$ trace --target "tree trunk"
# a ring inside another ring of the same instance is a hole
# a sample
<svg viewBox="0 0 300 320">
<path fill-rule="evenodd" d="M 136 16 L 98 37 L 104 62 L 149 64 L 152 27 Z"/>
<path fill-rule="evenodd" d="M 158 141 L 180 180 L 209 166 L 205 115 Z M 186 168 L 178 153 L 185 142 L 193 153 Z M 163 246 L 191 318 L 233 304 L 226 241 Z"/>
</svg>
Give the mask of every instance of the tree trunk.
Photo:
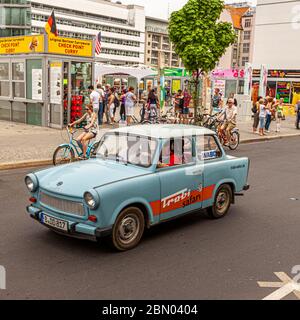
<svg viewBox="0 0 300 320">
<path fill-rule="evenodd" d="M 195 85 L 195 89 L 193 98 L 194 100 L 194 118 L 196 119 L 198 115 L 199 99 L 199 87 L 200 81 L 199 83 L 200 74 L 200 70 L 198 69 L 196 74 Z"/>
</svg>

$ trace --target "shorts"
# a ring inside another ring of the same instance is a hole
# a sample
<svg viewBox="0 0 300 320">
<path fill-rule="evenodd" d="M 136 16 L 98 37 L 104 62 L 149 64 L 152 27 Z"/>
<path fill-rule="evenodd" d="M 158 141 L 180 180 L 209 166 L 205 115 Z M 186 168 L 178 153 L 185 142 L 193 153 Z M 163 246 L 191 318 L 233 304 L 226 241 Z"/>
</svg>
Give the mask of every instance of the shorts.
<svg viewBox="0 0 300 320">
<path fill-rule="evenodd" d="M 114 113 L 115 105 L 116 104 L 112 103 L 109 108 L 109 114 L 112 119 L 114 117 Z"/>
<path fill-rule="evenodd" d="M 185 115 L 188 115 L 189 113 L 189 108 L 188 107 L 184 107 L 182 112 L 184 116 Z"/>
<path fill-rule="evenodd" d="M 126 112 L 126 116 L 129 117 L 133 116 L 134 114 L 134 106 L 125 105 Z"/>
<path fill-rule="evenodd" d="M 237 126 L 233 124 L 234 123 L 228 122 L 226 123 L 222 126 L 222 130 L 225 130 L 230 132 L 231 131 Z"/>
</svg>

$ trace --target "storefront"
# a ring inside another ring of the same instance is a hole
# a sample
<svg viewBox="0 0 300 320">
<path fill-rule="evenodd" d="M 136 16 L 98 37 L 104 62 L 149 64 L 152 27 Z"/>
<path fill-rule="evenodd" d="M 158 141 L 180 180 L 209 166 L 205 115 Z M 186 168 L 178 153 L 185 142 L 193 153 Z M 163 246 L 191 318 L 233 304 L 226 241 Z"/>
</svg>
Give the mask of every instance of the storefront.
<svg viewBox="0 0 300 320">
<path fill-rule="evenodd" d="M 93 41 L 58 37 L 49 37 L 44 35 L 0 38 L 0 119 L 36 125 L 60 128 L 82 115 L 85 105 L 89 103 L 88 86 L 92 84 L 94 65 L 94 56 Z"/>
<path fill-rule="evenodd" d="M 243 94 L 244 92 L 244 79 L 245 73 L 244 69 L 239 69 L 241 70 L 235 69 L 218 69 L 211 72 L 212 89 L 212 93 L 217 87 L 223 95 L 224 98 L 227 98 L 233 96 L 237 94 Z"/>
<path fill-rule="evenodd" d="M 289 104 L 294 105 L 300 100 L 300 70 L 268 70 L 268 77 L 266 94 L 267 96 L 276 97 L 276 99 L 283 99 L 285 104 Z M 260 70 L 253 70 L 253 81 L 252 85 L 253 91 L 253 99 L 256 100 L 259 93 Z"/>
</svg>

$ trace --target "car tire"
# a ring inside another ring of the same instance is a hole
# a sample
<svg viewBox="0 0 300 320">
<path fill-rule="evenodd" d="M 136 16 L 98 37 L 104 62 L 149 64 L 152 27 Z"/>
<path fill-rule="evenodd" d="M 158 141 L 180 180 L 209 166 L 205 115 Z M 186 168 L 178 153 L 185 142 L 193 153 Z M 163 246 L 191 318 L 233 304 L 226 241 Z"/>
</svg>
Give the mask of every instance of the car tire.
<svg viewBox="0 0 300 320">
<path fill-rule="evenodd" d="M 139 243 L 143 235 L 145 226 L 145 221 L 143 212 L 139 208 L 135 207 L 129 207 L 122 211 L 118 217 L 114 225 L 112 232 L 111 241 L 114 248 L 119 251 L 125 251 L 130 250 L 136 247 Z"/>
<path fill-rule="evenodd" d="M 231 187 L 227 184 L 225 184 L 221 186 L 217 190 L 213 206 L 209 208 L 208 208 L 207 212 L 209 217 L 212 219 L 219 219 L 225 217 L 229 210 L 232 202 L 233 193 Z"/>
</svg>

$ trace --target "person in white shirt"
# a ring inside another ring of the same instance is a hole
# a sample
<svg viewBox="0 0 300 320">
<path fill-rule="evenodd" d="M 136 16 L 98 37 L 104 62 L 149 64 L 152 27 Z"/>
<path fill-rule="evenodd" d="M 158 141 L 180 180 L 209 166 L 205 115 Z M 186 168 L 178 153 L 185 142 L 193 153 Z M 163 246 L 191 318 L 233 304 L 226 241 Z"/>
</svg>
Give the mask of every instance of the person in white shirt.
<svg viewBox="0 0 300 320">
<path fill-rule="evenodd" d="M 134 105 L 137 100 L 137 99 L 134 93 L 134 89 L 133 87 L 129 87 L 127 94 L 126 92 L 125 105 L 127 121 L 127 125 L 130 125 L 131 123 L 131 119 L 134 114 Z"/>
<path fill-rule="evenodd" d="M 93 112 L 97 114 L 98 117 L 99 108 L 100 96 L 100 94 L 95 90 L 93 85 L 92 85 L 88 87 L 88 88 L 90 95 L 90 104 L 92 104 L 93 108 Z"/>
<path fill-rule="evenodd" d="M 237 108 L 234 104 L 234 99 L 230 98 L 231 99 L 228 99 L 227 105 L 224 109 L 221 114 L 224 115 L 225 121 L 224 119 L 224 124 L 222 125 L 221 130 L 226 131 L 227 144 L 228 143 L 229 143 L 231 136 L 231 131 L 236 127 L 237 121 L 236 123 L 237 113 Z"/>
</svg>

